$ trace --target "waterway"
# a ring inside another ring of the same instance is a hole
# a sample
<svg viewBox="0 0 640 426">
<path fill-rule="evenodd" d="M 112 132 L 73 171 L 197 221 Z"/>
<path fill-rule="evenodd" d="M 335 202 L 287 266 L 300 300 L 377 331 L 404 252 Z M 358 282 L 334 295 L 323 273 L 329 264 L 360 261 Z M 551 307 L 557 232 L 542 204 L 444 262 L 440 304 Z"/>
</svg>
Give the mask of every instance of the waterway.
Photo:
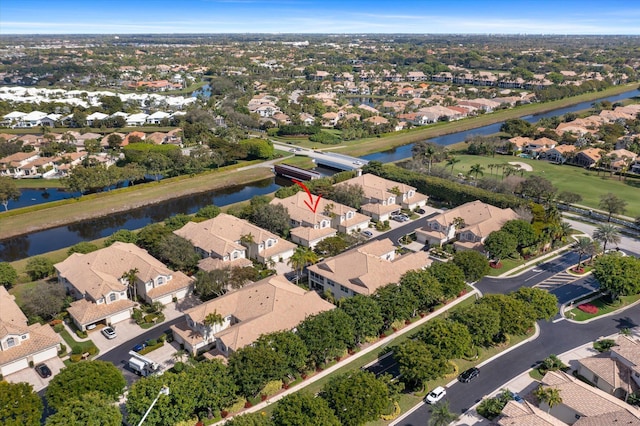
<svg viewBox="0 0 640 426">
<path fill-rule="evenodd" d="M 179 213 L 190 214 L 209 204 L 223 206 L 247 200 L 257 195 L 263 195 L 273 192 L 283 185 L 291 184 L 288 180 L 272 178 L 253 183 L 167 201 L 147 207 L 96 219 L 36 232 L 0 242 L 0 261 L 11 261 L 70 246 L 79 242 L 105 237 L 120 229 L 138 229 L 150 223 L 160 221 Z M 616 102 L 639 95 L 638 89 L 603 98 L 540 114 L 522 117 L 532 123 L 539 119 L 589 109 L 594 102 L 605 100 Z M 488 135 L 498 132 L 502 123 L 498 123 L 431 139 L 429 141 L 444 145 L 449 145 L 463 141 L 470 135 Z M 387 151 L 363 156 L 367 160 L 373 160 L 385 163 L 405 159 L 411 156 L 412 143 Z M 36 191 L 30 198 L 36 198 L 43 195 Z M 12 208 L 16 204 L 9 204 Z"/>
</svg>

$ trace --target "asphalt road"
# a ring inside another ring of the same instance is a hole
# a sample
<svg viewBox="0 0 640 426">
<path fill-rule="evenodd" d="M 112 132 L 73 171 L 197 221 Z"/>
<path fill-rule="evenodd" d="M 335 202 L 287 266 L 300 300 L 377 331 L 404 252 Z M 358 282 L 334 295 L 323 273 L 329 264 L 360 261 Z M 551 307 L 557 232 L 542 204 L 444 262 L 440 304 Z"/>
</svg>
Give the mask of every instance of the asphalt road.
<svg viewBox="0 0 640 426">
<path fill-rule="evenodd" d="M 149 339 L 155 339 L 172 325 L 184 320 L 185 319 L 181 316 L 177 318 L 163 323 L 158 327 L 153 328 L 122 344 L 112 349 L 108 352 L 96 359 L 111 362 L 122 370 L 128 385 L 140 378 L 137 375 L 126 367 L 128 361 L 130 357 L 129 352 L 136 344 L 141 343 Z"/>
</svg>

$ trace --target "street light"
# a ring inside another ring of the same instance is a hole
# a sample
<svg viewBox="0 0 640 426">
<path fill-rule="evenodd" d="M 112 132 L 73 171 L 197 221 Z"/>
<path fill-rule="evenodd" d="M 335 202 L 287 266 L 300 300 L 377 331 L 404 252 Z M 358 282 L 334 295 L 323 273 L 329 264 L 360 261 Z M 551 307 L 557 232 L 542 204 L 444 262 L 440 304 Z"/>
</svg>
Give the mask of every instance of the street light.
<svg viewBox="0 0 640 426">
<path fill-rule="evenodd" d="M 169 395 L 170 391 L 169 387 L 165 385 L 160 390 L 157 396 L 153 401 L 138 424 L 137 426 L 141 426 L 156 403 L 161 395 Z"/>
</svg>

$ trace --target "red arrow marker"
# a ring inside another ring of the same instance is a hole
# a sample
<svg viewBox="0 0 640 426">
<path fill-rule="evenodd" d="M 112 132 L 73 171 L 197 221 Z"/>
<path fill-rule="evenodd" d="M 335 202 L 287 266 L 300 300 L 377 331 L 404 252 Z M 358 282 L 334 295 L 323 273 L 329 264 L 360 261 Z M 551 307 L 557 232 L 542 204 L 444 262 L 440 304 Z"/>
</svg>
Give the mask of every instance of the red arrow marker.
<svg viewBox="0 0 640 426">
<path fill-rule="evenodd" d="M 306 192 L 309 197 L 309 201 L 308 203 L 305 199 L 305 205 L 314 213 L 316 213 L 317 208 L 321 197 L 322 197 L 322 195 L 318 195 L 314 204 L 313 197 L 313 196 L 310 191 L 303 182 L 293 179 L 292 180 L 295 184 L 299 186 Z"/>
</svg>

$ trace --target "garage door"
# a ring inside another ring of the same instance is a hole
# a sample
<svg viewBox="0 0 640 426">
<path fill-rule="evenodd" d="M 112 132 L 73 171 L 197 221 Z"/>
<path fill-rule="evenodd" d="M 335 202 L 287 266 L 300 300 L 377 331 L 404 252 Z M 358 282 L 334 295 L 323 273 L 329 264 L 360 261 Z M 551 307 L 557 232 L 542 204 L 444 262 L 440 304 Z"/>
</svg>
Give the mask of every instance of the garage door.
<svg viewBox="0 0 640 426">
<path fill-rule="evenodd" d="M 167 305 L 172 302 L 172 298 L 171 294 L 170 294 L 157 299 L 155 299 L 164 305 Z"/>
<path fill-rule="evenodd" d="M 124 312 L 117 314 L 111 317 L 110 320 L 111 324 L 113 324 L 126 320 L 130 318 L 130 314 L 129 311 L 124 311 Z"/>
<path fill-rule="evenodd" d="M 58 348 L 54 347 L 50 349 L 34 355 L 33 360 L 34 364 L 36 364 L 53 358 L 57 357 L 57 349 Z"/>
<path fill-rule="evenodd" d="M 7 364 L 1 367 L 1 372 L 3 376 L 5 376 L 15 372 L 30 367 L 26 358 L 23 358 L 23 359 Z"/>
</svg>

